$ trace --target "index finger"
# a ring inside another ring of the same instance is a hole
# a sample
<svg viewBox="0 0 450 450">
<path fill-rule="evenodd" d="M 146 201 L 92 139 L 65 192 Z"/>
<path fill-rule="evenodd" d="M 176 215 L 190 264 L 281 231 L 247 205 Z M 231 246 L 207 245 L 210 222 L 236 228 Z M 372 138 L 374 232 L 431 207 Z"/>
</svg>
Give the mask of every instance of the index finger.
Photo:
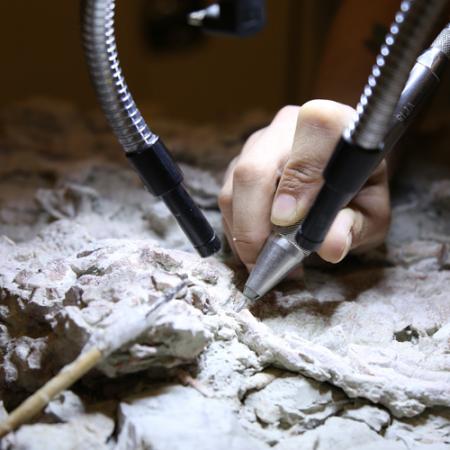
<svg viewBox="0 0 450 450">
<path fill-rule="evenodd" d="M 246 148 L 234 170 L 233 179 L 232 208 L 232 231 L 234 244 L 240 258 L 248 267 L 254 264 L 261 249 L 271 230 L 270 215 L 273 198 L 281 171 L 291 149 L 298 111 L 298 107 L 283 108 L 272 123 L 250 147 Z"/>
<path fill-rule="evenodd" d="M 271 220 L 275 225 L 284 226 L 289 226 L 304 218 L 320 188 L 323 181 L 322 175 L 326 165 L 343 130 L 354 114 L 354 110 L 346 105 L 324 100 L 313 100 L 303 105 L 299 110 L 297 127 L 295 133 L 294 143 L 278 187 L 272 210 Z"/>
</svg>

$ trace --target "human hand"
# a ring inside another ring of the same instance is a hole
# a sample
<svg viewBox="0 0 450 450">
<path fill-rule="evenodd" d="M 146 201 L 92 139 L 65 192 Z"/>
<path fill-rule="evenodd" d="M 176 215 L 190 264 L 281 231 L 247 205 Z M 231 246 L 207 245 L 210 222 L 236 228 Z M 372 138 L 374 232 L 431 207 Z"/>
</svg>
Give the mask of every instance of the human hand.
<svg viewBox="0 0 450 450">
<path fill-rule="evenodd" d="M 323 182 L 322 173 L 344 129 L 356 113 L 349 106 L 326 100 L 312 100 L 301 107 L 289 106 L 279 111 L 269 126 L 256 132 L 246 142 L 240 155 L 233 160 L 226 173 L 223 187 L 219 196 L 219 205 L 223 215 L 224 230 L 233 251 L 250 271 L 271 230 L 272 224 L 283 226 L 291 225 L 305 217 Z M 338 213 L 318 253 L 324 260 L 334 263 L 340 262 L 351 250 L 365 250 L 381 243 L 385 238 L 390 220 L 389 192 L 386 165 L 384 160 L 349 205 Z"/>
</svg>

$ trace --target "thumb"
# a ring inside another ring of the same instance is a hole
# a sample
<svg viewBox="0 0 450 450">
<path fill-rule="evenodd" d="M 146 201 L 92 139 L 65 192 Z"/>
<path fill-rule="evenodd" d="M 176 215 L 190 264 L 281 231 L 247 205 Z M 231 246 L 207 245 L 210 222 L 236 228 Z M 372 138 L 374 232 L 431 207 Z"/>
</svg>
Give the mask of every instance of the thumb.
<svg viewBox="0 0 450 450">
<path fill-rule="evenodd" d="M 271 220 L 277 226 L 289 226 L 304 218 L 320 188 L 322 184 L 322 173 L 343 131 L 354 115 L 354 110 L 348 106 L 331 101 L 323 100 L 313 100 L 303 105 L 299 110 L 296 131 L 293 146 L 279 183 L 272 207 Z"/>
</svg>

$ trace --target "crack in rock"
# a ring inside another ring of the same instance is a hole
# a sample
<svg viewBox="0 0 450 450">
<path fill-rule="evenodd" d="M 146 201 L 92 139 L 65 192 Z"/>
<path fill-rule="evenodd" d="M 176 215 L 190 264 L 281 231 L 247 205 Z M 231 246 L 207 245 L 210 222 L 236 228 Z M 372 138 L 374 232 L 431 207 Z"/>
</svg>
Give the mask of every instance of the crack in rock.
<svg viewBox="0 0 450 450">
<path fill-rule="evenodd" d="M 449 445 L 450 367 L 450 310 L 448 254 L 450 243 L 450 173 L 437 163 L 413 165 L 393 203 L 393 223 L 385 246 L 351 258 L 333 270 L 310 259 L 301 280 L 281 284 L 249 311 L 236 312 L 244 300 L 239 290 L 246 273 L 235 264 L 231 270 L 227 254 L 203 260 L 195 254 L 164 205 L 146 193 L 136 175 L 123 164 L 119 147 L 100 115 L 84 115 L 68 104 L 40 100 L 23 103 L 0 112 L 3 123 L 0 144 L 5 150 L 0 168 L 0 332 L 0 385 L 7 410 L 73 359 L 92 336 L 125 318 L 133 316 L 183 280 L 187 285 L 176 298 L 156 311 L 147 332 L 109 357 L 75 388 L 85 393 L 77 401 L 73 390 L 54 400 L 36 423 L 21 427 L 5 439 L 5 449 L 45 449 L 58 442 L 59 448 L 160 449 L 333 449 L 371 450 L 439 449 Z M 221 175 L 228 161 L 238 153 L 247 134 L 268 117 L 256 115 L 230 125 L 195 127 L 165 119 L 154 123 L 178 158 L 185 156 L 186 184 L 216 229 L 221 230 L 221 217 L 216 205 Z M 104 395 L 120 413 L 92 411 L 93 394 Z M 187 386 L 173 384 L 180 378 Z"/>
</svg>

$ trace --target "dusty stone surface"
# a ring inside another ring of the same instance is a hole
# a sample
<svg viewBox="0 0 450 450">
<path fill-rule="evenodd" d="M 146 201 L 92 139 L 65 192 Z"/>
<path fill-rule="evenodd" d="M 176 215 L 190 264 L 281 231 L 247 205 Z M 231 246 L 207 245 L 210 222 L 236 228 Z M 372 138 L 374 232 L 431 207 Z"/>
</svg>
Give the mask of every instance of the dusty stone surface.
<svg viewBox="0 0 450 450">
<path fill-rule="evenodd" d="M 8 410 L 27 392 L 31 392 L 77 355 L 85 343 L 104 330 L 126 330 L 127 320 L 180 282 L 187 283 L 175 299 L 155 312 L 151 328 L 131 344 L 114 353 L 77 387 L 79 398 L 72 391 L 50 405 L 43 417 L 7 437 L 5 449 L 41 448 L 58 439 L 71 444 L 71 448 L 178 448 L 375 449 L 438 448 L 450 445 L 450 299 L 447 254 L 450 243 L 450 172 L 431 165 L 400 186 L 394 200 L 392 229 L 384 249 L 353 257 L 338 268 L 318 267 L 311 261 L 302 280 L 283 284 L 253 308 L 236 313 L 243 299 L 239 291 L 245 275 L 237 265 L 228 266 L 227 254 L 203 260 L 193 253 L 165 206 L 144 191 L 136 175 L 124 164 L 117 144 L 98 115 L 84 116 L 69 105 L 35 100 L 3 111 L 0 175 L 0 348 L 3 357 L 0 367 L 1 394 Z M 249 130 L 263 124 L 259 115 L 232 126 L 195 127 L 165 120 L 153 124 L 179 159 L 184 157 L 186 183 L 217 229 L 221 227 L 216 201 L 221 173 Z M 91 412 L 93 393 L 114 403 L 113 413 Z M 42 441 L 31 438 L 38 433 Z"/>
<path fill-rule="evenodd" d="M 421 415 L 407 420 L 401 421 L 395 419 L 387 429 L 385 434 L 388 439 L 400 440 L 404 442 L 408 448 L 421 448 L 422 444 L 426 448 L 444 449 L 450 445 L 450 412 L 448 409 L 434 408 Z"/>
<path fill-rule="evenodd" d="M 295 376 L 291 374 L 277 374 L 267 386 L 251 391 L 243 398 L 244 408 L 242 413 L 243 419 L 247 421 L 248 427 L 258 432 L 259 437 L 270 444 L 282 441 L 286 434 L 287 429 L 291 435 L 300 435 L 319 426 L 329 418 L 339 413 L 349 404 L 349 400 L 341 391 L 330 389 L 330 387 L 306 378 Z"/>
<path fill-rule="evenodd" d="M 386 449 L 391 450 L 404 450 L 408 448 L 401 442 L 387 442 L 378 434 L 372 430 L 365 424 L 358 421 L 347 420 L 340 417 L 331 417 L 322 425 L 301 435 L 288 438 L 273 448 L 280 450 L 292 450 L 296 449 L 315 450 L 335 449 L 340 450 Z"/>
<path fill-rule="evenodd" d="M 214 398 L 205 398 L 202 394 L 191 388 L 178 386 L 164 385 L 156 387 L 148 392 L 144 392 L 137 398 L 124 400 L 121 404 L 119 410 L 119 417 L 120 431 L 117 443 L 117 450 L 132 450 L 145 447 L 157 450 L 186 449 L 186 441 L 193 448 L 204 450 L 216 449 L 221 450 L 238 450 L 246 448 L 258 450 L 269 448 L 248 434 L 239 422 L 238 417 L 228 401 Z M 167 423 L 171 423 L 170 433 L 167 432 Z"/>
<path fill-rule="evenodd" d="M 5 449 L 31 449 L 42 450 L 55 449 L 68 450 L 76 448 L 90 450 L 106 450 L 110 448 L 108 441 L 113 432 L 114 425 L 114 421 L 110 418 L 101 414 L 88 414 L 74 418 L 67 422 L 59 424 L 47 424 L 25 425 L 12 435 L 11 434 L 5 438 L 3 443 Z"/>
<path fill-rule="evenodd" d="M 389 424 L 391 420 L 390 416 L 388 412 L 376 406 L 358 403 L 357 403 L 345 409 L 342 415 L 343 418 L 348 418 L 353 420 L 362 422 L 366 424 L 375 431 L 378 432 L 382 431 Z"/>
<path fill-rule="evenodd" d="M 50 417 L 56 421 L 67 422 L 72 418 L 84 414 L 86 411 L 85 406 L 82 400 L 76 395 L 72 391 L 68 390 L 69 391 L 64 391 L 50 402 L 45 409 L 46 416 Z"/>
</svg>

